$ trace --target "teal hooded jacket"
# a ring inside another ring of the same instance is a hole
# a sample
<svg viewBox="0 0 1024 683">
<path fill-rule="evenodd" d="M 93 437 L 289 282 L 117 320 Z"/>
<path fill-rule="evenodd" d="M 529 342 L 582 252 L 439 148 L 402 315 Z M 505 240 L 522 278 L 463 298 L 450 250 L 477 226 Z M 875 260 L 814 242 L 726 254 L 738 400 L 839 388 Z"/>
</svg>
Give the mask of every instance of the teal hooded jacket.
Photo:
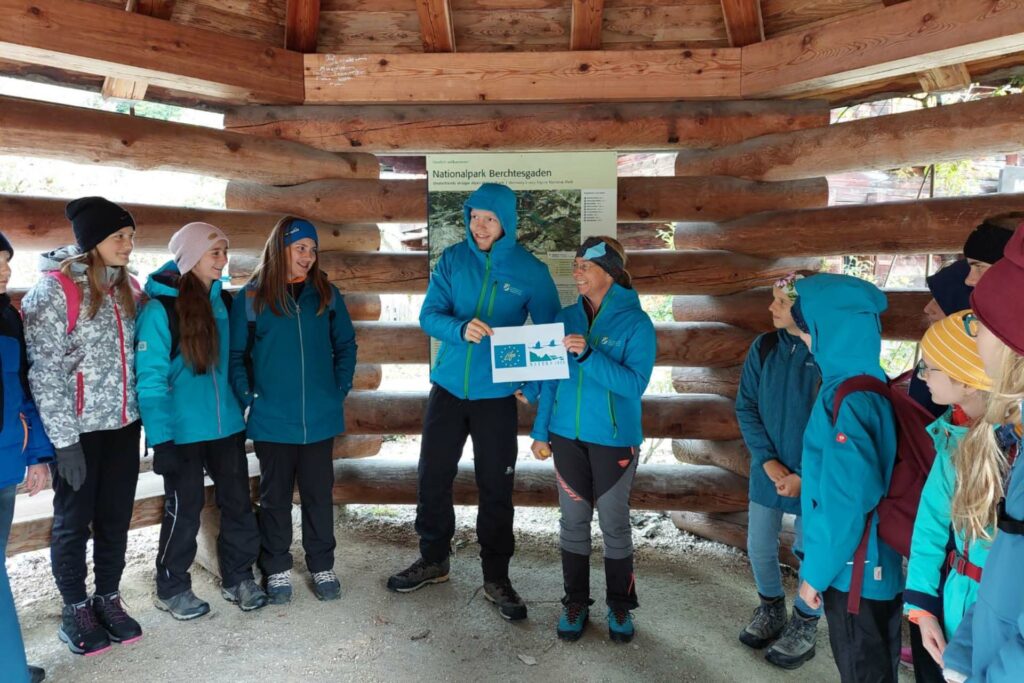
<svg viewBox="0 0 1024 683">
<path fill-rule="evenodd" d="M 239 433 L 245 429 L 242 407 L 228 383 L 229 351 L 229 313 L 221 296 L 222 282 L 214 282 L 210 292 L 210 301 L 218 334 L 219 352 L 217 365 L 205 374 L 196 374 L 185 362 L 181 352 L 171 359 L 171 335 L 166 308 L 156 297 L 177 297 L 180 273 L 172 260 L 148 277 L 144 290 L 150 298 L 141 311 L 136 326 L 136 388 L 146 439 L 150 446 L 172 441 L 178 445 L 213 440 Z"/>
<path fill-rule="evenodd" d="M 926 611 L 942 619 L 947 641 L 951 639 L 968 609 L 976 600 L 979 583 L 951 568 L 943 583 L 942 574 L 947 561 L 947 547 L 951 531 L 951 506 L 956 478 L 953 457 L 959 443 L 970 429 L 950 423 L 952 413 L 951 409 L 928 426 L 928 430 L 936 447 L 936 458 L 924 486 L 914 526 L 904 601 L 906 613 L 918 609 Z M 991 543 L 983 539 L 977 539 L 969 545 L 967 556 L 972 564 L 984 567 Z M 957 553 L 964 556 L 965 540 L 963 532 L 955 532 L 954 539 Z"/>
<path fill-rule="evenodd" d="M 548 442 L 552 433 L 567 438 L 605 446 L 637 446 L 643 441 L 641 421 L 641 398 L 650 380 L 656 355 L 655 329 L 650 319 L 642 309 L 636 291 L 613 283 L 592 322 L 588 319 L 581 296 L 576 304 L 563 309 L 555 319 L 565 323 L 565 335 L 580 334 L 587 339 L 588 348 L 577 358 L 569 353 L 569 378 L 526 385 L 523 395 L 532 400 L 539 393 L 537 414 L 531 436 L 536 440 Z"/>
<path fill-rule="evenodd" d="M 250 284 L 237 295 L 231 314 L 230 378 L 234 390 L 240 401 L 250 407 L 246 434 L 253 440 L 289 444 L 310 444 L 340 435 L 345 429 L 343 402 L 352 387 L 357 351 L 354 328 L 340 292 L 330 284 L 333 301 L 329 309 L 319 313 L 319 294 L 308 280 L 296 300 L 288 299 L 290 310 L 279 316 L 268 306 L 255 314 L 255 337 L 251 352 L 254 387 L 250 384 L 245 365 L 248 336 L 248 313 L 243 297 L 254 295 L 254 285 Z"/>
<path fill-rule="evenodd" d="M 515 194 L 504 185 L 484 184 L 470 196 L 464 207 L 466 240 L 444 250 L 432 274 L 419 319 L 423 332 L 442 342 L 430 373 L 431 381 L 461 399 L 488 399 L 510 396 L 520 383 L 496 383 L 492 381 L 490 336 L 477 344 L 466 342 L 462 337 L 466 324 L 475 317 L 493 327 L 524 325 L 528 314 L 535 324 L 550 323 L 561 309 L 558 294 L 547 266 L 516 242 L 517 215 Z M 470 213 L 473 208 L 493 211 L 498 217 L 505 234 L 493 244 L 489 252 L 481 252 L 470 233 Z"/>
<path fill-rule="evenodd" d="M 801 500 L 805 557 L 801 567 L 802 578 L 821 593 L 830 587 L 849 592 L 853 558 L 871 515 L 862 597 L 877 600 L 891 600 L 903 590 L 902 556 L 878 538 L 876 507 L 887 491 L 896 455 L 896 422 L 891 406 L 885 398 L 869 392 L 852 393 L 844 400 L 834 425 L 830 416 L 836 390 L 844 380 L 863 373 L 884 380 L 886 376 L 880 366 L 881 330 L 879 315 L 888 307 L 885 295 L 871 283 L 848 275 L 819 274 L 796 282 L 798 309 L 812 336 L 812 353 L 821 371 L 822 384 L 810 416 L 803 442 L 802 481 Z"/>
</svg>

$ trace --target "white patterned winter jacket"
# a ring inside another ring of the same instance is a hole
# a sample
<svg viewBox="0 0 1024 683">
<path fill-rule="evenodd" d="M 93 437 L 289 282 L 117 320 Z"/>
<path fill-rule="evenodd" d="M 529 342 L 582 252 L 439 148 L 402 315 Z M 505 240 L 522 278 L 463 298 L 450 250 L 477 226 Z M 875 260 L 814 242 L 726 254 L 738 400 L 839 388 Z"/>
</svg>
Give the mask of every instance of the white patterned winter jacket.
<svg viewBox="0 0 1024 683">
<path fill-rule="evenodd" d="M 76 264 L 72 271 L 72 279 L 81 285 L 80 311 L 75 328 L 68 334 L 67 302 L 60 282 L 52 277 L 44 277 L 25 295 L 22 305 L 29 362 L 29 381 L 46 433 L 57 448 L 77 443 L 81 433 L 122 428 L 139 418 L 134 382 L 134 321 L 112 297 L 105 297 L 95 317 L 90 320 L 87 315 L 90 298 L 83 264 Z M 79 253 L 73 245 L 41 255 L 40 270 L 44 272 L 57 270 L 62 260 Z"/>
</svg>

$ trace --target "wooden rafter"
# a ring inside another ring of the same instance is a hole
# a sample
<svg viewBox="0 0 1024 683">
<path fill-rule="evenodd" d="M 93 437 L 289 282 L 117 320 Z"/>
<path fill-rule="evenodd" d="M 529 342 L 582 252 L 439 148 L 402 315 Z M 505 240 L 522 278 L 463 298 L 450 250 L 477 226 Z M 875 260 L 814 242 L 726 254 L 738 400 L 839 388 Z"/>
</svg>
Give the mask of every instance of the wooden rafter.
<svg viewBox="0 0 1024 683">
<path fill-rule="evenodd" d="M 144 100 L 148 86 L 146 81 L 106 77 L 101 88 L 101 93 L 104 98 L 135 100 Z M 143 15 L 165 20 L 170 19 L 175 5 L 175 0 L 127 0 L 125 8 L 126 12 L 135 12 Z"/>
<path fill-rule="evenodd" d="M 0 58 L 99 75 L 146 81 L 150 84 L 217 100 L 236 102 L 299 103 L 303 100 L 302 55 L 252 41 L 75 0 L 0 0 Z"/>
<path fill-rule="evenodd" d="M 320 0 L 287 0 L 286 9 L 285 36 L 285 48 L 291 50 L 304 53 L 314 53 L 317 49 L 319 27 L 320 5 Z"/>
<path fill-rule="evenodd" d="M 570 40 L 570 50 L 597 50 L 601 48 L 604 0 L 572 0 Z"/>
<path fill-rule="evenodd" d="M 420 22 L 423 51 L 429 53 L 451 53 L 456 51 L 456 44 L 449 0 L 416 0 L 416 6 Z"/>
<path fill-rule="evenodd" d="M 722 9 L 727 33 L 731 47 L 741 47 L 762 41 L 765 37 L 760 0 L 721 0 Z"/>
<path fill-rule="evenodd" d="M 903 3 L 816 26 L 808 30 L 778 37 L 743 48 L 743 97 L 785 96 L 826 89 L 837 89 L 968 61 L 987 58 L 1024 48 L 1024 4 L 1017 2 L 994 3 L 990 0 L 911 0 Z"/>
<path fill-rule="evenodd" d="M 973 80 L 966 64 L 958 63 L 946 66 L 928 70 L 917 75 L 923 91 L 927 93 L 936 93 L 967 88 L 971 85 Z"/>
</svg>

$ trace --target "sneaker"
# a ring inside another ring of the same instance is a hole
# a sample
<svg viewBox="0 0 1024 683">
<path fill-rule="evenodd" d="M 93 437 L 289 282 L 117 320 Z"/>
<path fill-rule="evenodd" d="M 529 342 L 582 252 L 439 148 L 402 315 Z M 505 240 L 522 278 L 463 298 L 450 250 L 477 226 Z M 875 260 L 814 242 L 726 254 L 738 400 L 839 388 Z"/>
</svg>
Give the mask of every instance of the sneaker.
<svg viewBox="0 0 1024 683">
<path fill-rule="evenodd" d="M 565 606 L 557 626 L 556 632 L 558 637 L 563 640 L 572 642 L 578 640 L 582 635 L 589 617 L 589 607 L 587 604 L 575 602 L 569 602 Z"/>
<path fill-rule="evenodd" d="M 29 665 L 28 667 L 29 683 L 41 683 L 46 677 L 45 670 L 40 667 Z"/>
<path fill-rule="evenodd" d="M 815 616 L 805 616 L 794 608 L 792 616 L 786 625 L 780 638 L 773 643 L 766 652 L 766 660 L 770 663 L 785 669 L 795 669 L 815 656 L 815 648 L 819 618 Z"/>
<path fill-rule="evenodd" d="M 62 610 L 62 620 L 58 632 L 59 639 L 67 644 L 72 653 L 87 656 L 97 655 L 110 649 L 111 643 L 107 633 L 99 623 L 90 602 L 87 600 L 80 603 L 64 606 Z"/>
<path fill-rule="evenodd" d="M 244 612 L 252 611 L 266 606 L 269 602 L 269 598 L 266 592 L 261 588 L 257 584 L 253 579 L 245 579 L 236 585 L 231 587 L 222 587 L 222 596 L 231 603 L 237 605 Z"/>
<path fill-rule="evenodd" d="M 266 579 L 266 592 L 269 604 L 280 605 L 290 603 L 292 596 L 292 587 L 290 575 L 290 569 L 285 571 L 276 573 L 269 575 Z"/>
<path fill-rule="evenodd" d="M 105 595 L 94 595 L 92 605 L 98 621 L 102 627 L 106 630 L 111 641 L 127 645 L 138 641 L 143 635 L 142 629 L 138 622 L 129 615 L 124 608 L 123 601 L 119 593 L 115 592 Z"/>
<path fill-rule="evenodd" d="M 209 613 L 210 605 L 196 596 L 191 589 L 187 589 L 167 599 L 156 598 L 154 604 L 159 610 L 170 613 L 176 620 L 185 621 L 194 619 Z"/>
<path fill-rule="evenodd" d="M 751 622 L 739 635 L 740 642 L 754 649 L 762 649 L 780 636 L 786 626 L 787 618 L 785 598 L 781 597 L 769 600 L 761 596 L 761 604 L 754 610 Z"/>
<path fill-rule="evenodd" d="M 635 630 L 632 616 L 630 611 L 622 608 L 609 608 L 607 618 L 610 639 L 614 642 L 621 643 L 627 643 L 631 641 L 635 634 Z"/>
<path fill-rule="evenodd" d="M 387 583 L 387 589 L 402 593 L 412 592 L 428 584 L 437 584 L 449 581 L 449 562 L 446 558 L 442 563 L 429 563 L 420 558 L 406 569 L 389 577 Z"/>
<path fill-rule="evenodd" d="M 340 582 L 333 570 L 324 570 L 326 571 L 313 572 L 312 576 L 314 583 L 314 593 L 318 600 L 325 601 L 335 600 L 340 598 L 341 590 Z"/>
<path fill-rule="evenodd" d="M 511 585 L 508 578 L 497 582 L 484 582 L 484 592 L 486 599 L 495 604 L 501 616 L 505 619 L 511 621 L 527 619 L 527 608 L 524 602 Z"/>
</svg>

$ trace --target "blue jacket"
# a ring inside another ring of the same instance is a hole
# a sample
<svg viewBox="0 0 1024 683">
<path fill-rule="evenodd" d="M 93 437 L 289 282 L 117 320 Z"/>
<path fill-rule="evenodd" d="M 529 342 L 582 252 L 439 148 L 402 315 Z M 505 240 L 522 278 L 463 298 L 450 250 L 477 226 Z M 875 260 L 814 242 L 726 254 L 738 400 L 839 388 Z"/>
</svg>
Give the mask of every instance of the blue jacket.
<svg viewBox="0 0 1024 683">
<path fill-rule="evenodd" d="M 292 444 L 308 444 L 331 438 L 345 431 L 343 403 L 352 386 L 357 351 L 354 329 L 342 295 L 331 285 L 333 300 L 331 309 L 318 314 L 319 298 L 314 285 L 307 280 L 296 300 L 289 299 L 288 313 L 277 315 L 268 306 L 255 314 L 255 336 L 251 352 L 254 386 L 250 385 L 245 365 L 248 336 L 248 310 L 252 310 L 252 300 L 244 306 L 242 297 L 252 297 L 255 291 L 252 283 L 239 294 L 231 312 L 230 381 L 240 402 L 250 407 L 246 434 L 253 440 Z"/>
<path fill-rule="evenodd" d="M 998 531 L 988 556 L 976 601 L 964 617 L 944 656 L 945 666 L 969 675 L 968 682 L 1008 683 L 1021 681 L 1024 670 L 1024 581 L 1021 574 L 1024 563 L 1024 536 Z M 1018 520 L 1024 520 L 1024 466 L 1018 456 L 1011 471 L 1005 498 L 1006 515 Z"/>
<path fill-rule="evenodd" d="M 144 288 L 150 299 L 141 310 L 136 326 L 136 391 L 147 441 L 151 446 L 171 441 L 179 445 L 213 440 L 242 432 L 245 428 L 242 408 L 228 381 L 230 332 L 229 312 L 221 296 L 222 282 L 214 282 L 210 292 L 210 301 L 218 333 L 219 353 L 217 366 L 200 376 L 187 366 L 180 351 L 171 359 L 171 335 L 166 307 L 155 297 L 178 297 L 179 271 L 171 260 L 150 276 Z"/>
<path fill-rule="evenodd" d="M 800 497 L 781 497 L 763 468 L 765 462 L 776 459 L 797 475 L 801 472 L 802 443 L 807 422 L 817 392 L 820 375 L 806 344 L 783 329 L 758 336 L 751 347 L 744 363 L 735 405 L 736 413 L 742 435 L 751 457 L 749 499 L 755 503 L 794 514 L 800 514 Z M 778 335 L 778 344 L 768 353 L 762 366 L 761 347 L 768 335 Z"/>
<path fill-rule="evenodd" d="M 956 478 L 953 457 L 958 445 L 969 430 L 969 426 L 958 426 L 951 423 L 952 408 L 928 427 L 936 448 L 936 458 L 923 489 L 914 527 L 904 600 L 906 613 L 918 609 L 927 611 L 943 621 L 947 641 L 951 639 L 969 606 L 975 602 L 979 583 L 951 568 L 943 583 L 942 574 L 947 561 L 947 547 L 951 531 L 951 506 Z M 967 556 L 972 564 L 984 568 L 991 543 L 982 539 L 976 539 L 971 543 Z M 958 554 L 964 555 L 965 540 L 964 533 L 954 533 L 955 546 Z"/>
<path fill-rule="evenodd" d="M 896 424 L 892 409 L 886 398 L 867 392 L 851 393 L 845 400 L 833 426 L 831 417 L 832 403 L 838 386 L 848 378 L 864 373 L 885 380 L 879 361 L 881 342 L 879 314 L 888 306 L 884 294 L 872 284 L 851 276 L 821 274 L 797 281 L 798 304 L 812 336 L 812 353 L 822 374 L 822 384 L 805 431 L 801 496 L 805 557 L 801 567 L 802 578 L 820 592 L 832 587 L 842 591 L 849 591 L 853 557 L 863 535 L 869 513 L 871 518 L 862 595 L 864 599 L 889 600 L 903 591 L 902 557 L 877 537 L 878 515 L 873 512 L 888 489 L 896 453 Z"/>
<path fill-rule="evenodd" d="M 577 359 L 569 353 L 569 379 L 541 382 L 538 410 L 531 436 L 537 440 L 548 442 L 550 432 L 566 438 L 607 446 L 638 446 L 642 441 L 641 398 L 650 380 L 656 355 L 655 329 L 650 319 L 642 309 L 636 291 L 613 283 L 592 322 L 588 319 L 581 296 L 576 304 L 565 308 L 555 318 L 565 323 L 565 335 L 578 334 L 586 336 L 588 347 Z M 529 399 L 537 395 L 537 382 L 523 390 Z"/>
<path fill-rule="evenodd" d="M 485 399 L 509 396 L 519 387 L 518 383 L 496 383 L 492 381 L 490 337 L 486 337 L 478 344 L 467 343 L 463 337 L 464 328 L 471 319 L 478 318 L 492 327 L 521 326 L 530 317 L 535 324 L 551 323 L 560 308 L 559 295 L 546 265 L 516 243 L 516 220 L 514 194 L 493 189 L 504 187 L 485 184 L 468 199 L 465 208 L 466 240 L 444 250 L 433 272 L 419 319 L 423 331 L 441 342 L 430 376 L 432 381 L 460 399 Z M 495 212 L 501 222 L 504 232 L 487 253 L 479 251 L 469 231 L 470 206 Z"/>
<path fill-rule="evenodd" d="M 25 338 L 21 317 L 11 305 L 9 297 L 4 293 L 0 297 L 0 373 L 0 401 L 0 420 L 0 489 L 23 482 L 27 466 L 52 460 L 55 450 L 46 435 L 29 389 Z"/>
</svg>

